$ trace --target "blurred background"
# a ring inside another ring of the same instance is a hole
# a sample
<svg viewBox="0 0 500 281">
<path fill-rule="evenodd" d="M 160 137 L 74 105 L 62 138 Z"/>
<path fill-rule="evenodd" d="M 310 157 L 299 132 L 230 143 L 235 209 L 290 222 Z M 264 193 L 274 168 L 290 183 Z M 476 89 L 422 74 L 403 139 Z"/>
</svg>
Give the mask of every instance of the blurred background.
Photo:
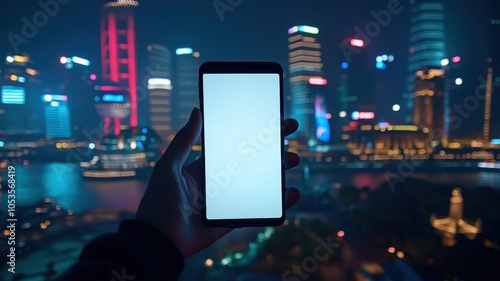
<svg viewBox="0 0 500 281">
<path fill-rule="evenodd" d="M 494 107 L 500 105 L 500 2 L 493 0 L 461 2 L 448 0 L 264 1 L 229 0 L 135 1 L 22 0 L 2 2 L 0 12 L 0 203 L 1 280 L 53 280 L 76 261 L 83 246 L 96 235 L 116 230 L 119 221 L 133 217 L 154 165 L 180 128 L 186 123 L 193 107 L 198 107 L 198 68 L 203 62 L 217 60 L 278 61 L 285 69 L 285 113 L 299 121 L 300 129 L 286 140 L 286 148 L 301 155 L 301 165 L 287 173 L 287 185 L 301 188 L 302 200 L 288 212 L 284 225 L 274 228 L 249 228 L 235 230 L 209 248 L 188 259 L 180 280 L 497 280 L 500 255 L 500 111 Z M 9 272 L 9 238 L 15 236 L 16 274 Z M 201 147 L 195 144 L 189 161 L 198 158 Z M 11 201 L 15 179 L 15 210 Z M 16 218 L 16 229 L 7 227 Z"/>
</svg>

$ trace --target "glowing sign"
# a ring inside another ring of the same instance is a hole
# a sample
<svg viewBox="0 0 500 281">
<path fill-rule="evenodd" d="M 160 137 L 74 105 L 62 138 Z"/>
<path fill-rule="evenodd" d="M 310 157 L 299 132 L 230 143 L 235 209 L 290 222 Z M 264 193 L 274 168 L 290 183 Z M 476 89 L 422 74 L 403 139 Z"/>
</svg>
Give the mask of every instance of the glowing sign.
<svg viewBox="0 0 500 281">
<path fill-rule="evenodd" d="M 74 63 L 79 64 L 85 66 L 90 66 L 90 61 L 86 59 L 75 56 L 73 56 L 71 60 Z"/>
<path fill-rule="evenodd" d="M 373 112 L 361 112 L 355 111 L 353 112 L 352 112 L 351 116 L 353 120 L 371 120 L 375 118 L 375 113 Z"/>
<path fill-rule="evenodd" d="M 321 85 L 319 86 L 327 85 L 328 81 L 326 79 L 320 78 L 310 78 L 309 80 L 309 84 L 314 85 Z"/>
<path fill-rule="evenodd" d="M 2 103 L 5 104 L 25 104 L 25 89 L 21 87 L 9 86 L 2 86 Z"/>
<path fill-rule="evenodd" d="M 106 102 L 124 102 L 124 97 L 123 95 L 105 94 L 103 97 L 103 101 Z"/>
<path fill-rule="evenodd" d="M 354 38 L 350 40 L 350 44 L 353 46 L 358 47 L 363 47 L 364 45 L 364 41 L 360 39 L 356 39 Z"/>
<path fill-rule="evenodd" d="M 319 33 L 319 29 L 315 27 L 303 25 L 299 25 L 301 26 L 295 26 L 289 29 L 288 32 L 290 34 L 296 33 L 297 32 L 301 32 L 313 34 L 317 34 Z"/>
<path fill-rule="evenodd" d="M 193 53 L 193 49 L 191 48 L 179 48 L 176 50 L 176 54 L 179 55 L 188 55 Z"/>
</svg>

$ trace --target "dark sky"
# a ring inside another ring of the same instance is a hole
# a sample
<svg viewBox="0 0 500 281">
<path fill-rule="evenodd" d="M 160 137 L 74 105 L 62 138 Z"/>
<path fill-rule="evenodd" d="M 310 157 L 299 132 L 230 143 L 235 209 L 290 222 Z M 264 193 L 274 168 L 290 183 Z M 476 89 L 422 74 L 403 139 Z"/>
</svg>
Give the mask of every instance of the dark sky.
<svg viewBox="0 0 500 281">
<path fill-rule="evenodd" d="M 214 7 L 212 0 L 155 0 L 139 1 L 140 5 L 136 10 L 137 39 L 139 74 L 139 84 L 146 73 L 146 45 L 155 42 L 168 46 L 172 51 L 178 47 L 188 46 L 200 52 L 203 60 L 270 60 L 280 62 L 286 70 L 287 62 L 287 28 L 299 24 L 312 25 L 320 28 L 319 39 L 322 46 L 325 75 L 332 83 L 332 90 L 336 87 L 338 67 L 343 60 L 339 45 L 342 39 L 353 34 L 353 28 L 357 26 L 362 28 L 373 19 L 370 11 L 379 11 L 386 8 L 389 0 L 364 0 L 344 1 L 322 0 L 244 0 L 232 11 L 224 13 L 224 20 L 221 21 Z M 19 46 L 20 50 L 30 54 L 38 69 L 42 70 L 44 81 L 57 82 L 58 58 L 62 55 L 77 55 L 90 59 L 100 74 L 100 49 L 99 35 L 100 7 L 103 1 L 88 1 L 66 0 L 67 4 L 61 5 L 58 13 L 49 19 L 47 25 L 40 28 L 35 36 L 26 43 Z M 449 54 L 462 54 L 471 58 L 478 54 L 485 52 L 485 40 L 482 36 L 480 30 L 484 25 L 486 0 L 472 1 L 459 1 L 445 0 L 446 16 L 447 45 Z M 363 52 L 368 52 L 370 57 L 385 53 L 394 54 L 397 60 L 407 61 L 409 15 L 410 9 L 409 0 L 400 0 L 404 12 L 393 16 L 391 21 L 370 44 Z M 23 16 L 31 21 L 35 13 L 42 10 L 37 1 L 20 0 L 2 1 L 0 12 L 0 54 L 15 52 L 7 38 L 10 31 L 22 36 Z M 395 77 L 395 87 L 404 91 L 404 81 L 406 74 L 406 63 L 399 63 L 401 77 Z M 399 95 L 387 98 L 393 100 L 401 100 Z M 239 1 L 218 0 L 224 3 Z M 40 0 L 46 2 L 51 0 Z"/>
</svg>

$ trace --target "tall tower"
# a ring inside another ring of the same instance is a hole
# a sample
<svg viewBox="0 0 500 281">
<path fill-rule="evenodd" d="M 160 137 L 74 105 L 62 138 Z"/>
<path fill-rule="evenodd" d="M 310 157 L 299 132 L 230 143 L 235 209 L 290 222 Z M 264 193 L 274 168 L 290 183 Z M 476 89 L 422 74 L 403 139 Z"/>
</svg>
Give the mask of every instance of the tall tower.
<svg viewBox="0 0 500 281">
<path fill-rule="evenodd" d="M 439 140 L 445 142 L 447 141 L 447 136 L 444 129 L 444 105 L 444 70 L 435 68 L 424 68 L 416 72 L 416 76 L 414 81 L 415 85 L 414 96 L 414 113 L 413 118 L 415 126 L 416 124 L 421 129 L 428 132 L 431 137 L 435 140 Z"/>
<path fill-rule="evenodd" d="M 180 48 L 176 50 L 176 79 L 174 85 L 174 89 L 175 95 L 174 99 L 175 105 L 175 111 L 176 120 L 174 126 L 174 130 L 177 132 L 188 122 L 191 112 L 194 107 L 199 107 L 198 75 L 200 64 L 201 66 L 200 53 L 195 51 L 191 48 Z"/>
<path fill-rule="evenodd" d="M 289 66 L 291 97 L 291 116 L 297 120 L 301 125 L 296 134 L 308 137 L 314 129 L 310 128 L 312 124 L 311 120 L 315 118 L 314 112 L 315 100 L 310 90 L 310 79 L 323 79 L 321 52 L 321 46 L 317 41 L 317 36 L 319 33 L 319 29 L 311 26 L 300 25 L 292 27 L 288 31 Z M 315 144 L 310 142 L 309 147 Z"/>
<path fill-rule="evenodd" d="M 101 46 L 102 72 L 103 82 L 106 84 L 113 84 L 125 87 L 130 103 L 130 118 L 129 125 L 135 128 L 138 124 L 137 99 L 137 84 L 135 34 L 135 27 L 133 9 L 138 6 L 138 2 L 134 0 L 118 0 L 106 3 L 102 6 L 101 23 Z M 115 128 L 119 128 L 121 121 L 119 117 L 114 118 Z M 109 119 L 104 122 L 109 124 Z"/>
<path fill-rule="evenodd" d="M 410 40 L 407 90 L 403 97 L 404 101 L 403 110 L 406 122 L 411 122 L 413 103 L 413 99 L 415 76 L 415 72 L 424 67 L 431 66 L 439 66 L 442 59 L 446 58 L 444 32 L 444 6 L 441 0 L 412 0 L 411 16 L 410 23 Z"/>
<path fill-rule="evenodd" d="M 492 111 L 491 105 L 496 105 L 500 104 L 500 5 L 499 1 L 493 0 L 489 0 L 489 7 L 490 15 L 488 19 L 489 23 L 489 27 L 490 51 L 488 59 L 488 70 L 486 82 L 486 94 L 484 134 L 484 143 L 487 144 L 493 139 L 500 139 L 500 127 L 497 125 L 492 127 L 491 124 L 499 124 L 500 120 L 500 114 L 497 109 Z M 490 116 L 487 115 L 489 109 Z M 488 116 L 490 120 L 486 120 Z"/>
<path fill-rule="evenodd" d="M 173 126 L 172 122 L 173 116 L 172 108 L 171 57 L 169 49 L 164 46 L 156 44 L 148 45 L 149 60 L 148 63 L 148 71 L 150 75 L 150 79 L 148 81 L 148 88 L 150 103 L 150 118 L 151 126 L 161 138 L 164 144 L 170 140 L 169 138 L 172 133 L 173 135 Z"/>
</svg>

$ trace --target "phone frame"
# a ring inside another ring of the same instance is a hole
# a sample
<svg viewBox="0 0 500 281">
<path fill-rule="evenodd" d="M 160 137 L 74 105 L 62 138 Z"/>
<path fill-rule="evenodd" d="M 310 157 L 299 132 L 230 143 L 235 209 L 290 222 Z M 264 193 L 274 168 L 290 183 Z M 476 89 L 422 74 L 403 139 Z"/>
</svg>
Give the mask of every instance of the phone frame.
<svg viewBox="0 0 500 281">
<path fill-rule="evenodd" d="M 281 122 L 283 125 L 284 107 L 283 72 L 283 69 L 279 63 L 273 62 L 233 62 L 212 61 L 201 64 L 199 71 L 199 88 L 200 110 L 204 117 L 204 99 L 203 76 L 205 74 L 279 74 L 280 102 L 280 116 Z M 281 192 L 282 216 L 278 218 L 263 218 L 241 219 L 226 219 L 208 220 L 206 214 L 206 202 L 203 206 L 202 215 L 204 224 L 213 227 L 228 227 L 232 228 L 245 227 L 268 226 L 277 226 L 283 224 L 286 218 L 285 205 L 285 169 L 282 163 L 281 168 Z M 202 154 L 201 155 L 201 190 L 204 198 L 206 198 L 205 149 L 205 143 L 204 118 L 201 135 Z M 283 130 L 280 130 L 281 156 L 282 160 L 285 152 Z"/>
</svg>

